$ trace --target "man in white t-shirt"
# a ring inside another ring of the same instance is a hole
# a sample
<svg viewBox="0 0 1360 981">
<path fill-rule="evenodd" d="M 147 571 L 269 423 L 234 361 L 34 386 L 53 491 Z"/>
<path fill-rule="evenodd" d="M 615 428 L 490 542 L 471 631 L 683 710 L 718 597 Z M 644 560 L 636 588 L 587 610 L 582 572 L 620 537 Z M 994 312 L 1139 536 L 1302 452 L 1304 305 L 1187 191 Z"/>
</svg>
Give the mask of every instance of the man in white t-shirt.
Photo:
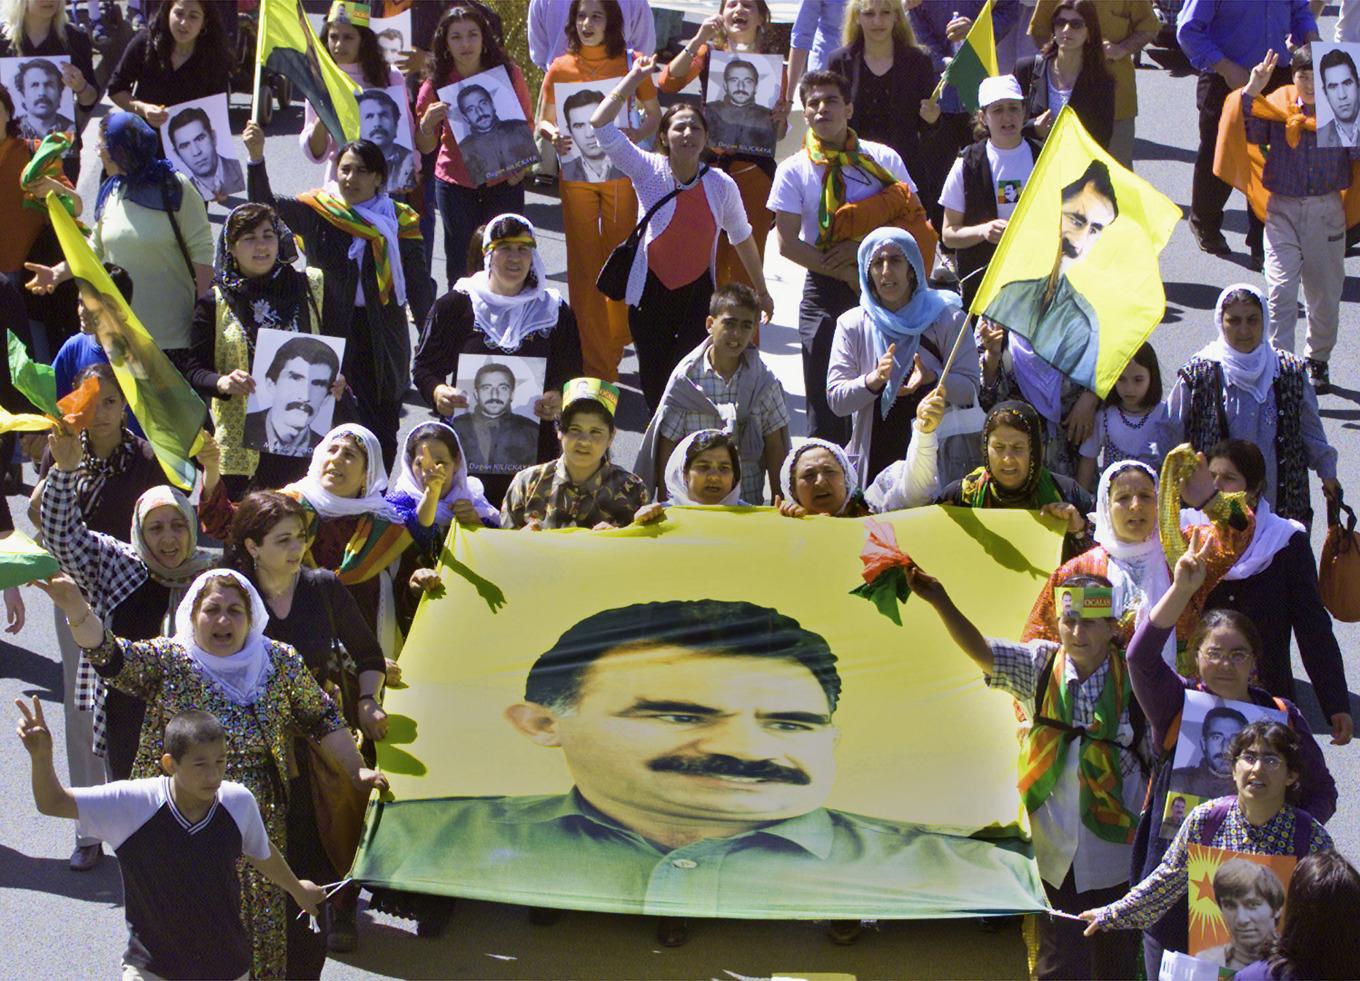
<svg viewBox="0 0 1360 981">
<path fill-rule="evenodd" d="M 1025 108 L 1019 84 L 1012 75 L 985 78 L 979 89 L 979 101 L 989 137 L 965 149 L 952 166 L 941 193 L 940 202 L 943 209 L 942 238 L 944 244 L 958 251 L 958 271 L 966 307 L 979 287 L 984 271 L 1030 176 L 1037 156 L 1034 147 L 1022 137 Z"/>
<path fill-rule="evenodd" d="M 775 213 L 775 233 L 781 255 L 808 269 L 800 306 L 799 327 L 803 358 L 808 434 L 843 445 L 849 439 L 849 420 L 832 414 L 826 398 L 827 371 L 837 318 L 859 303 L 858 241 L 840 241 L 823 248 L 817 245 L 821 232 L 819 213 L 828 166 L 813 163 L 806 148 L 778 164 L 766 207 Z M 816 71 L 805 74 L 799 82 L 799 95 L 810 134 L 828 151 L 841 151 L 853 134 L 848 125 L 853 112 L 848 81 L 836 72 Z M 856 138 L 855 151 L 916 193 L 916 187 L 898 153 L 885 145 Z M 842 203 L 856 203 L 878 194 L 889 185 L 860 166 L 849 164 L 842 167 L 844 186 Z"/>
</svg>

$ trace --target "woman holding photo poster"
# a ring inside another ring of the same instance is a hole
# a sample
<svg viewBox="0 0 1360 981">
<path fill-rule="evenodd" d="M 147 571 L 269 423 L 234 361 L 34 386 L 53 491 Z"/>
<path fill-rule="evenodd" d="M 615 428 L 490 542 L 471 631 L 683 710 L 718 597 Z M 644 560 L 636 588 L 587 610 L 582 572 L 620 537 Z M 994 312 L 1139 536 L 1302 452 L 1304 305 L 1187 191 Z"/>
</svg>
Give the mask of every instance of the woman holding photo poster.
<svg viewBox="0 0 1360 981">
<path fill-rule="evenodd" d="M 221 19 L 222 5 L 202 0 L 169 0 L 160 4 L 148 29 L 136 34 L 128 44 L 107 85 L 110 100 L 119 108 L 141 116 L 158 131 L 169 119 L 168 106 L 228 92 L 230 79 L 229 46 Z"/>
<path fill-rule="evenodd" d="M 618 376 L 618 366 L 630 337 L 628 307 L 624 302 L 609 300 L 596 288 L 596 280 L 611 251 L 627 238 L 638 220 L 637 201 L 631 181 L 625 177 L 571 179 L 564 173 L 560 186 L 567 254 L 569 296 L 581 328 L 584 370 L 590 376 L 614 382 Z M 556 83 L 599 82 L 599 89 L 584 90 L 577 95 L 599 92 L 600 98 L 629 71 L 630 61 L 623 34 L 623 14 L 617 0 L 572 0 L 567 25 L 568 51 L 549 64 L 541 90 L 538 131 L 552 141 L 560 158 L 572 153 L 575 141 L 589 134 L 588 106 L 599 102 L 584 103 L 568 121 L 570 132 L 559 130 Z M 632 100 L 643 116 L 639 125 L 625 134 L 633 141 L 648 141 L 657 131 L 661 112 L 651 78 L 640 76 L 630 89 Z M 570 110 L 564 99 L 563 112 Z"/>
<path fill-rule="evenodd" d="M 518 214 L 503 214 L 492 219 L 481 232 L 481 250 L 486 266 L 457 281 L 452 289 L 437 301 L 421 333 L 413 364 L 414 384 L 438 415 L 447 419 L 471 407 L 472 393 L 458 389 L 456 381 L 468 373 L 458 370 L 461 355 L 542 359 L 544 372 L 541 396 L 534 400 L 534 412 L 540 420 L 536 457 L 525 465 L 552 460 L 559 452 L 553 424 L 561 412 L 561 385 L 582 372 L 581 340 L 574 314 L 557 290 L 548 287 L 545 265 L 537 247 L 535 226 Z M 478 467 L 476 458 L 469 459 L 469 469 L 482 481 L 487 498 L 499 507 L 517 470 L 491 472 Z"/>
<path fill-rule="evenodd" d="M 636 192 L 640 210 L 655 208 L 632 262 L 626 288 L 630 329 L 639 363 L 640 384 L 650 413 L 660 406 L 670 374 L 685 355 L 705 340 L 719 236 L 726 233 L 748 273 L 766 320 L 773 315 L 774 305 L 765 283 L 762 265 L 736 182 L 728 175 L 702 163 L 708 136 L 705 116 L 698 107 L 680 102 L 663 113 L 657 153 L 644 152 L 612 122 L 620 109 L 651 73 L 652 58 L 641 58 L 594 112 L 590 121 L 600 145 L 612 163 L 626 175 Z"/>
<path fill-rule="evenodd" d="M 405 82 L 400 72 L 388 66 L 376 36 L 369 26 L 366 4 L 335 3 L 318 37 L 338 66 L 363 90 L 389 90 L 395 87 L 404 89 Z M 367 100 L 360 96 L 361 135 L 371 139 L 375 131 L 386 140 L 384 151 L 389 158 L 387 191 L 396 198 L 409 203 L 415 180 L 416 160 L 411 151 L 396 140 L 395 127 L 406 125 L 400 109 L 390 97 L 385 101 L 379 95 Z M 308 101 L 305 105 L 303 127 L 298 139 L 304 154 L 312 163 L 325 163 L 325 181 L 335 180 L 339 145 Z M 398 116 L 391 121 L 391 111 L 396 108 Z M 408 125 L 408 130 L 414 142 L 414 129 Z M 377 121 L 371 124 L 366 119 L 371 116 Z"/>
<path fill-rule="evenodd" d="M 708 77 L 712 50 L 763 54 L 779 54 L 779 46 L 771 35 L 771 14 L 766 0 L 723 0 L 718 13 L 704 21 L 699 31 L 667 66 L 656 83 L 661 92 L 678 92 L 697 78 L 702 79 L 703 89 L 702 102 L 708 102 Z M 714 167 L 728 174 L 736 182 L 758 254 L 763 262 L 766 238 L 773 223 L 773 214 L 766 206 L 775 168 L 774 155 L 739 152 L 710 148 Z M 731 241 L 724 233 L 720 238 L 715 266 L 715 285 L 720 286 L 733 281 L 753 285 Z M 781 76 L 779 87 L 780 99 L 773 113 L 776 143 L 787 131 L 789 104 Z"/>
<path fill-rule="evenodd" d="M 325 272 L 321 321 L 327 334 L 346 338 L 344 372 L 358 402 L 357 413 L 380 441 L 384 470 L 395 464 L 402 399 L 410 383 L 410 348 L 407 309 L 416 323 L 423 323 L 432 304 L 432 284 L 425 272 L 424 248 L 415 211 L 386 195 L 387 160 L 378 144 L 365 140 L 350 141 L 339 149 L 336 180 L 295 197 L 276 196 L 271 188 L 264 159 L 265 133 L 256 122 L 247 123 L 243 136 L 249 159 L 247 182 L 250 201 L 272 205 L 286 225 L 307 242 L 307 264 Z"/>
<path fill-rule="evenodd" d="M 82 132 L 89 113 L 101 97 L 93 66 L 93 48 L 88 34 L 83 27 L 68 22 L 65 4 L 55 0 L 11 0 L 6 3 L 0 43 L 0 58 L 21 58 L 67 56 L 71 62 L 61 66 L 62 83 L 73 92 L 77 108 L 83 114 L 78 117 L 72 146 L 62 159 L 64 175 L 73 183 L 77 181 L 80 167 L 80 155 L 83 145 Z"/>
<path fill-rule="evenodd" d="M 1298 730 L 1273 722 L 1261 721 L 1248 724 L 1233 737 L 1227 751 L 1237 793 L 1202 804 L 1190 812 L 1159 864 L 1121 899 L 1079 914 L 1088 924 L 1084 934 L 1089 937 L 1103 931 L 1144 928 L 1173 919 L 1188 936 L 1189 847 L 1196 844 L 1245 854 L 1291 856 L 1301 859 L 1307 855 L 1334 850 L 1332 838 L 1320 822 L 1298 800 L 1304 762 Z M 1258 951 L 1238 952 L 1232 942 L 1225 947 L 1198 953 L 1212 962 L 1216 954 L 1222 968 L 1244 967 L 1259 956 Z M 1149 975 L 1160 969 L 1162 948 L 1145 933 L 1145 956 Z M 1215 906 L 1225 905 L 1217 894 L 1244 893 L 1241 882 L 1223 883 L 1224 875 L 1214 875 Z M 1259 895 L 1265 902 L 1277 897 Z"/>
<path fill-rule="evenodd" d="M 1205 613 L 1188 641 L 1188 651 L 1197 663 L 1198 680 L 1180 676 L 1163 659 L 1162 652 L 1183 613 L 1204 586 L 1209 568 L 1209 540 L 1197 541 L 1176 564 L 1172 583 L 1134 634 L 1126 653 L 1134 693 L 1146 716 L 1160 757 L 1136 835 L 1130 881 L 1147 877 L 1167 861 L 1169 841 L 1160 835 L 1172 778 L 1174 758 L 1187 691 L 1204 692 L 1226 700 L 1282 710 L 1287 716 L 1295 754 L 1290 766 L 1298 804 L 1316 820 L 1326 822 L 1336 810 L 1337 788 L 1308 724 L 1294 703 L 1276 698 L 1251 683 L 1260 654 L 1260 636 L 1249 618 L 1235 611 L 1212 609 Z M 1144 953 L 1149 977 L 1155 976 L 1164 949 L 1184 951 L 1188 948 L 1187 911 L 1183 888 L 1180 896 L 1144 922 Z"/>
<path fill-rule="evenodd" d="M 190 347 L 180 366 L 187 380 L 209 404 L 217 439 L 222 449 L 221 472 L 230 497 L 238 500 L 248 488 L 276 488 L 304 476 L 309 457 L 260 452 L 244 445 L 248 399 L 259 381 L 251 376 L 258 331 L 262 328 L 319 334 L 323 299 L 323 271 L 317 267 L 296 270 L 297 249 L 272 206 L 250 202 L 234 209 L 228 216 L 217 248 L 212 289 L 197 300 L 190 335 Z M 338 398 L 346 385 L 342 374 L 333 380 L 332 395 Z"/>
<path fill-rule="evenodd" d="M 520 214 L 524 209 L 525 193 L 523 181 L 529 169 L 516 171 L 478 185 L 471 180 L 448 117 L 459 110 L 441 99 L 440 90 L 478 74 L 501 66 L 505 69 L 527 121 L 533 117 L 532 101 L 522 70 L 509 59 L 480 10 L 470 5 L 455 5 L 443 15 L 435 32 L 432 60 L 416 101 L 417 128 L 416 147 L 423 155 L 439 147 L 434 167 L 435 197 L 441 218 L 446 259 L 446 277 L 449 288 L 470 273 L 465 260 L 475 229 L 499 214 Z"/>
</svg>

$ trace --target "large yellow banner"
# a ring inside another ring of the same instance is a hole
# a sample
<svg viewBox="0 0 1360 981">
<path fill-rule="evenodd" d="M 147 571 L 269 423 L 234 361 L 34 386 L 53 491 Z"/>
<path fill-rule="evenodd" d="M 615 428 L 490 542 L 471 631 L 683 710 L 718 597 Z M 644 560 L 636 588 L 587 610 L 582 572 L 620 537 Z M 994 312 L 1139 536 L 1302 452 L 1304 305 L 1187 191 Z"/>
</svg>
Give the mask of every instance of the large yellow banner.
<svg viewBox="0 0 1360 981">
<path fill-rule="evenodd" d="M 836 518 L 788 519 L 772 511 L 672 508 L 661 524 L 602 533 L 579 530 L 533 533 L 456 529 L 440 567 L 447 594 L 423 603 L 403 652 L 404 689 L 388 692 L 389 738 L 379 745 L 379 763 L 392 778 L 392 799 L 374 805 L 353 874 L 365 884 L 434 894 L 613 912 L 768 918 L 930 917 L 1028 911 L 1045 906 L 1016 782 L 1016 724 L 1009 697 L 989 690 L 925 604 L 908 598 L 898 624 L 858 595 L 868 523 Z M 960 606 L 990 636 L 1017 637 L 1038 590 L 1058 561 L 1061 535 L 1033 513 L 933 507 L 881 516 L 906 552 L 949 585 Z"/>
</svg>

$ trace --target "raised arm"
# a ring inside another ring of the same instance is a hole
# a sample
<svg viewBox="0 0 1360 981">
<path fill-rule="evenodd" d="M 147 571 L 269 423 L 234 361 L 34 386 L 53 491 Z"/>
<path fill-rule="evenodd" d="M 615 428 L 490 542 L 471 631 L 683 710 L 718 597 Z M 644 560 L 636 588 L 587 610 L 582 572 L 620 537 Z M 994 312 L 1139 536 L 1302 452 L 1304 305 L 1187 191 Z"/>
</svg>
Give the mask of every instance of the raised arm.
<svg viewBox="0 0 1360 981">
<path fill-rule="evenodd" d="M 985 675 L 992 675 L 994 667 L 994 659 L 992 651 L 986 639 L 971 621 L 959 611 L 940 582 L 922 571 L 919 567 L 911 566 L 906 572 L 908 584 L 914 594 L 932 607 L 939 616 L 956 645 L 966 654 Z"/>
<path fill-rule="evenodd" d="M 79 814 L 75 798 L 61 783 L 54 768 L 52 735 L 47 725 L 38 695 L 32 695 L 31 709 L 22 699 L 14 699 L 21 716 L 16 732 L 30 756 L 32 794 L 39 814 L 78 820 Z"/>
<path fill-rule="evenodd" d="M 307 238 L 315 235 L 323 221 L 314 210 L 291 197 L 276 197 L 271 187 L 265 163 L 265 134 L 259 124 L 252 120 L 247 122 L 241 138 L 248 155 L 247 176 L 247 196 L 251 202 L 268 204 L 274 207 L 285 224 L 297 235 Z"/>
<path fill-rule="evenodd" d="M 643 82 L 650 74 L 655 60 L 653 56 L 645 56 L 637 59 L 628 72 L 616 85 L 606 98 L 598 105 L 590 120 L 591 126 L 597 128 L 612 122 Z"/>
<path fill-rule="evenodd" d="M 45 546 L 57 560 L 62 568 L 79 586 L 97 597 L 110 587 L 113 581 L 134 574 L 133 566 L 139 563 L 120 543 L 108 536 L 91 531 L 85 522 L 76 494 L 81 445 L 76 436 L 54 432 L 49 437 L 49 447 L 55 463 L 45 479 L 40 510 L 40 524 Z"/>
</svg>

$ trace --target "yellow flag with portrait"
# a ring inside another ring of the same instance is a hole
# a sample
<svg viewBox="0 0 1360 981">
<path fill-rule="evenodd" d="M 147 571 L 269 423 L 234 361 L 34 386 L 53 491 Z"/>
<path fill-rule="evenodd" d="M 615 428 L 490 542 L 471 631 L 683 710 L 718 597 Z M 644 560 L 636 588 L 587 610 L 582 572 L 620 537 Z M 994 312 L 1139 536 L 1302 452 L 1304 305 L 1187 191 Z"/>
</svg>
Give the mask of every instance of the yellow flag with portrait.
<svg viewBox="0 0 1360 981">
<path fill-rule="evenodd" d="M 1034 911 L 1046 905 L 1017 783 L 1015 719 L 1010 696 L 987 688 L 977 667 L 955 646 L 931 606 L 904 591 L 867 603 L 862 586 L 891 540 L 949 588 L 956 603 L 987 635 L 1014 638 L 1059 557 L 1062 531 L 1033 512 L 929 507 L 865 519 L 784 517 L 771 509 L 672 508 L 661 523 L 602 532 L 574 529 L 528 533 L 456 527 L 438 565 L 445 594 L 425 597 L 403 649 L 403 688 L 387 692 L 388 737 L 377 744 L 379 764 L 392 780 L 391 798 L 373 802 L 352 876 L 369 886 L 418 893 L 620 913 L 765 918 L 930 918 Z"/>
<path fill-rule="evenodd" d="M 1147 340 L 1165 313 L 1165 296 L 1157 260 L 1181 215 L 1180 207 L 1142 178 L 1122 166 L 1091 137 L 1069 105 L 1059 113 L 976 294 L 970 309 L 1025 338 L 1037 356 L 1079 385 L 1105 397 L 1136 350 Z"/>
</svg>

